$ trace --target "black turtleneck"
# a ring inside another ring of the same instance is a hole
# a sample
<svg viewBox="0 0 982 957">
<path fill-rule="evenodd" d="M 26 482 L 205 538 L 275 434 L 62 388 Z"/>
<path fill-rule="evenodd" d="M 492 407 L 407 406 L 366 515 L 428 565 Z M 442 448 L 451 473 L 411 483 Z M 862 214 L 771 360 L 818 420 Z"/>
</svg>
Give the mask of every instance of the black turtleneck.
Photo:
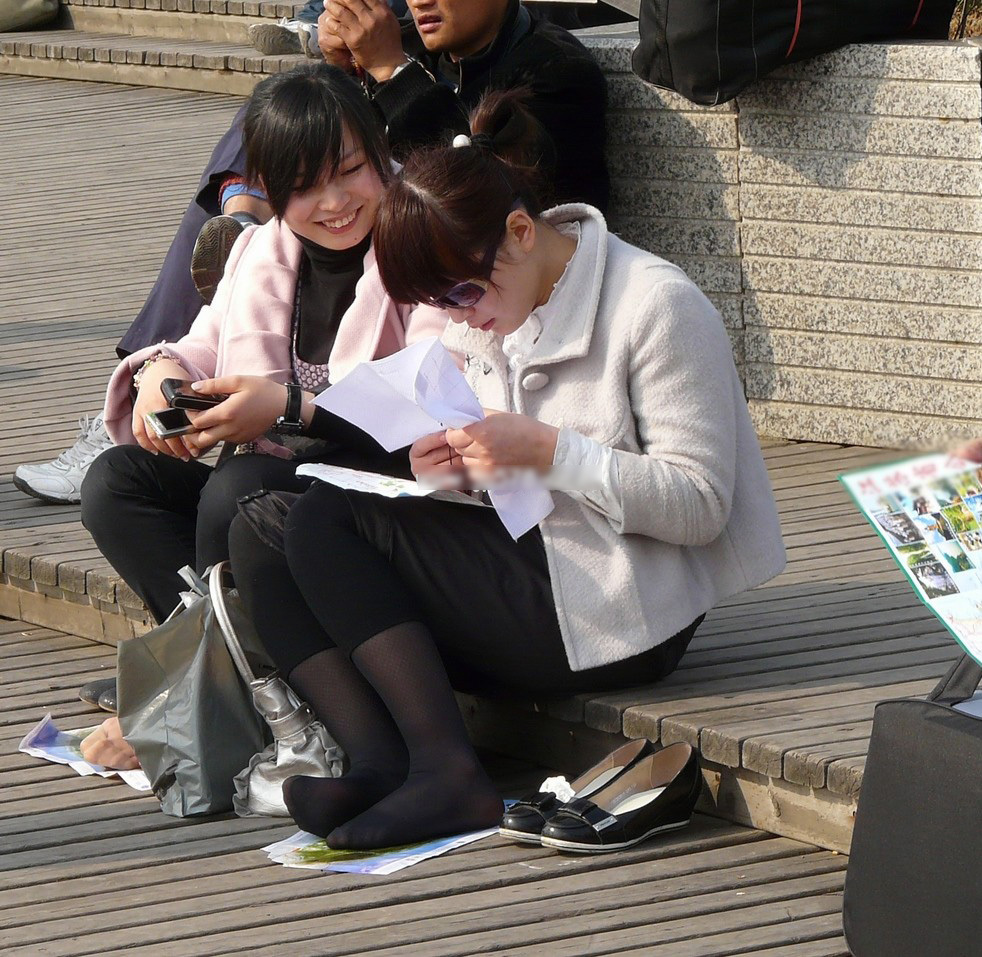
<svg viewBox="0 0 982 957">
<path fill-rule="evenodd" d="M 341 319 L 354 300 L 355 288 L 364 271 L 364 260 L 371 242 L 370 234 L 356 246 L 343 250 L 327 249 L 302 236 L 296 235 L 304 250 L 300 273 L 300 311 L 297 344 L 298 356 L 308 363 L 326 364 L 334 344 Z"/>
</svg>

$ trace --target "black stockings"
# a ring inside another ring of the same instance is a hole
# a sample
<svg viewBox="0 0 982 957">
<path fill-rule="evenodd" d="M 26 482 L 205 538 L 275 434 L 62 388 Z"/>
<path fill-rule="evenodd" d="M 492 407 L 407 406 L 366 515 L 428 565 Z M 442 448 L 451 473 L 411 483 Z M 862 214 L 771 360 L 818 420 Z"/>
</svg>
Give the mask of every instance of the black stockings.
<svg viewBox="0 0 982 957">
<path fill-rule="evenodd" d="M 330 611 L 341 599 L 321 576 L 315 602 L 305 601 L 281 553 L 259 539 L 241 515 L 233 523 L 230 543 L 235 579 L 264 643 L 280 668 L 289 661 L 295 639 L 310 648 L 315 642 L 322 649 L 291 668 L 287 678 L 346 751 L 351 769 L 340 779 L 291 778 L 283 791 L 290 811 L 300 828 L 327 838 L 331 846 L 341 848 L 383 848 L 491 826 L 501 818 L 502 803 L 472 749 L 439 654 L 425 626 L 407 621 L 388 628 L 348 650 L 336 647 L 320 622 L 322 614 L 330 625 Z"/>
</svg>

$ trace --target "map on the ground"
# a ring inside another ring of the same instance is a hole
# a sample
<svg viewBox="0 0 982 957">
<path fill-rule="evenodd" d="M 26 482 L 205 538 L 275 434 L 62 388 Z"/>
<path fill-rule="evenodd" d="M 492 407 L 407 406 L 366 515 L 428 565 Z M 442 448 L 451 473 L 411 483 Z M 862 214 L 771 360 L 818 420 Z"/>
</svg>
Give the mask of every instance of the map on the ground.
<svg viewBox="0 0 982 957">
<path fill-rule="evenodd" d="M 969 655 L 982 665 L 982 464 L 969 462 L 947 454 L 933 454 L 842 474 L 840 480 L 885 543 L 923 602 L 934 612 Z"/>
<path fill-rule="evenodd" d="M 271 862 L 291 867 L 362 874 L 387 875 L 497 833 L 497 827 L 484 830 L 407 846 L 364 851 L 335 850 L 328 847 L 324 840 L 301 830 L 290 837 L 263 848 Z"/>
</svg>

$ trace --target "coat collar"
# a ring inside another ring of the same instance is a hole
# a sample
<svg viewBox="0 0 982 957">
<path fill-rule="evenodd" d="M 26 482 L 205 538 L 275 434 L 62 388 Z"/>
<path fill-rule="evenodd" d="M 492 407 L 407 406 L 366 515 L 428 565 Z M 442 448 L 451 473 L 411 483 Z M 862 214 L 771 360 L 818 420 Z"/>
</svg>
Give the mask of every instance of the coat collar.
<svg viewBox="0 0 982 957">
<path fill-rule="evenodd" d="M 584 356 L 588 353 L 596 320 L 606 262 L 608 233 L 604 218 L 598 210 L 585 204 L 567 204 L 544 212 L 541 218 L 553 225 L 575 222 L 580 225 L 580 240 L 562 279 L 547 303 L 538 310 L 543 319 L 544 331 L 533 353 L 536 365 L 544 365 Z"/>
<path fill-rule="evenodd" d="M 594 207 L 584 204 L 569 204 L 548 209 L 540 218 L 553 225 L 576 222 L 580 224 L 580 240 L 561 282 L 547 303 L 538 310 L 543 319 L 544 331 L 529 359 L 536 366 L 552 364 L 584 356 L 588 353 L 597 316 L 606 264 L 608 232 L 603 215 Z M 508 366 L 501 348 L 501 337 L 491 332 L 483 332 L 463 326 L 456 326 L 445 335 L 445 340 L 468 355 L 481 358 L 500 371 Z"/>
</svg>

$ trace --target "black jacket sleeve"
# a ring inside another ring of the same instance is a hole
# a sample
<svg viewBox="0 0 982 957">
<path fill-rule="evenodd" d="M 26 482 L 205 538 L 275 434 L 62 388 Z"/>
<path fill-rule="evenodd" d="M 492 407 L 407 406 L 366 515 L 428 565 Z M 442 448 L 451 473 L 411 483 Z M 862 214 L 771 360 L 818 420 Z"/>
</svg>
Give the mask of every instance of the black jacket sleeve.
<svg viewBox="0 0 982 957">
<path fill-rule="evenodd" d="M 437 82 L 419 62 L 412 62 L 391 79 L 374 87 L 373 99 L 385 122 L 390 147 L 396 158 L 403 158 L 415 147 L 438 143 L 450 133 L 468 132 L 467 112 L 462 102 L 450 87 Z"/>
<path fill-rule="evenodd" d="M 320 407 L 315 407 L 313 418 L 304 434 L 309 437 L 334 443 L 345 452 L 342 458 L 329 458 L 334 464 L 397 475 L 408 478 L 412 477 L 409 467 L 408 448 L 389 453 L 370 435 L 346 420 Z"/>
<path fill-rule="evenodd" d="M 373 454 L 387 454 L 384 449 L 371 435 L 339 416 L 320 407 L 315 407 L 312 421 L 304 433 L 308 437 L 335 442 L 353 450 Z"/>
</svg>

